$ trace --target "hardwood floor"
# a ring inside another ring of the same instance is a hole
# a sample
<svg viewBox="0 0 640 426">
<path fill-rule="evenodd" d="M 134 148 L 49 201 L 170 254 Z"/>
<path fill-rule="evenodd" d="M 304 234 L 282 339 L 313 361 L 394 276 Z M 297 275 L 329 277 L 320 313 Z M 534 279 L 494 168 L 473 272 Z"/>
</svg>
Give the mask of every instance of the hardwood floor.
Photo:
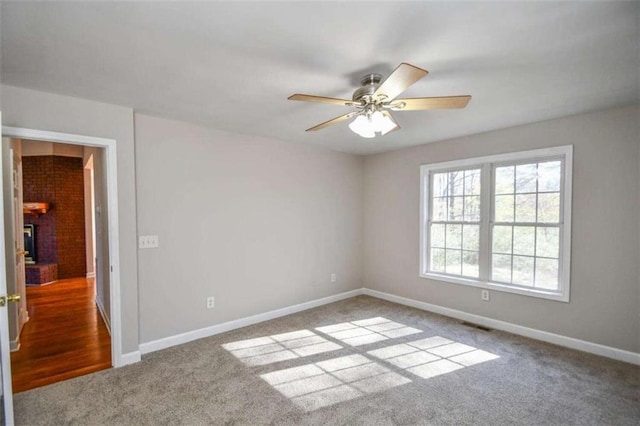
<svg viewBox="0 0 640 426">
<path fill-rule="evenodd" d="M 23 328 L 20 339 L 21 345 L 20 350 L 11 353 L 13 391 L 19 392 L 79 376 L 111 367 L 111 345 L 110 336 L 95 303 L 95 288 L 93 279 L 74 278 L 61 280 L 43 287 L 27 287 L 27 306 L 30 319 Z"/>
</svg>

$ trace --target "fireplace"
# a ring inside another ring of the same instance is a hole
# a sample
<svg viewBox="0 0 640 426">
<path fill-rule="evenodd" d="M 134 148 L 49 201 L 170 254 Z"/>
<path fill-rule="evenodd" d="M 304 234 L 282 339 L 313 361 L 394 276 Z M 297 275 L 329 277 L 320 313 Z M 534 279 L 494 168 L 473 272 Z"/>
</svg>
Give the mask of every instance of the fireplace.
<svg viewBox="0 0 640 426">
<path fill-rule="evenodd" d="M 55 282 L 58 278 L 58 265 L 55 263 L 49 263 L 45 261 L 44 263 L 37 263 L 36 246 L 36 225 L 32 224 L 24 224 L 24 249 L 27 253 L 25 255 L 25 273 L 26 283 L 28 286 L 49 284 Z"/>
<path fill-rule="evenodd" d="M 35 264 L 37 260 L 36 255 L 36 238 L 35 234 L 36 232 L 35 225 L 31 224 L 24 224 L 24 249 L 27 253 L 25 255 L 25 264 Z"/>
</svg>

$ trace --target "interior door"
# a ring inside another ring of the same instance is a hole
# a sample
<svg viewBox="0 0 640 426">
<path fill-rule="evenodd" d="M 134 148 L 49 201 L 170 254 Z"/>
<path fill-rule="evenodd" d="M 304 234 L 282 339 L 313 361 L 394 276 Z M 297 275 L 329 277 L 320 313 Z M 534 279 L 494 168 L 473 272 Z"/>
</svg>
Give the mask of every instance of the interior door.
<svg viewBox="0 0 640 426">
<path fill-rule="evenodd" d="M 20 299 L 14 305 L 9 305 L 10 331 L 9 337 L 12 338 L 12 332 L 15 332 L 15 342 L 18 342 L 21 331 L 28 318 L 26 306 L 25 256 L 27 253 L 24 246 L 24 229 L 23 206 L 22 179 L 22 159 L 20 154 L 15 150 L 11 148 L 12 168 L 13 213 L 13 237 L 15 245 L 15 282 L 7 282 L 7 291 L 11 293 L 15 293 L 20 295 Z M 11 318 L 15 320 L 12 327 Z"/>
<path fill-rule="evenodd" d="M 1 393 L 2 403 L 0 407 L 0 422 L 4 425 L 13 425 L 13 396 L 12 389 L 9 338 L 8 313 L 7 306 L 7 292 L 5 275 L 4 272 L 0 278 L 0 369 Z M 3 255 L 3 264 L 5 264 Z"/>
<path fill-rule="evenodd" d="M 6 306 L 7 298 L 7 257 L 5 251 L 5 243 L 4 208 L 0 208 L 0 315 L 0 385 L 2 403 L 0 405 L 0 420 L 3 425 L 13 425 L 13 399 L 11 377 L 10 350 L 9 341 L 8 311 Z M 3 184 L 4 176 L 4 161 L 0 161 L 0 187 L 4 188 Z M 13 250 L 9 253 L 13 264 L 13 257 L 14 255 Z M 0 129 L 1 127 L 1 114 L 0 112 Z"/>
</svg>

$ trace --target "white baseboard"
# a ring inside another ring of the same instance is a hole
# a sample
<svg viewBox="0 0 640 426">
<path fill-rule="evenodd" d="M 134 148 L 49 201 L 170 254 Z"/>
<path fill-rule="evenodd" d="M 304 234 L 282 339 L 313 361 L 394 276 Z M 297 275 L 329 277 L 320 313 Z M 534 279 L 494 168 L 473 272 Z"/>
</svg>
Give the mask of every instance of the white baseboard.
<svg viewBox="0 0 640 426">
<path fill-rule="evenodd" d="M 331 296 L 232 321 L 152 341 L 140 344 L 140 354 L 145 354 L 251 325 L 299 312 L 327 304 L 364 294 L 373 297 L 458 319 L 561 346 L 582 351 L 633 364 L 640 365 L 640 354 L 633 352 L 535 329 L 457 310 L 365 288 L 361 288 Z M 133 352 L 122 356 L 130 356 Z"/>
<path fill-rule="evenodd" d="M 109 317 L 106 314 L 104 307 L 101 300 L 97 297 L 96 296 L 95 301 L 95 302 L 102 317 L 104 321 L 109 334 L 110 336 L 111 334 Z"/>
<path fill-rule="evenodd" d="M 10 352 L 14 352 L 19 350 L 21 346 L 20 339 L 21 334 L 25 324 L 29 321 L 28 311 L 22 307 L 20 310 L 18 321 L 20 328 L 16 339 L 10 341 Z"/>
<path fill-rule="evenodd" d="M 59 280 L 55 280 L 44 283 L 36 284 L 28 284 L 30 283 L 24 284 L 28 287 L 40 287 L 53 284 L 57 282 Z"/>
<path fill-rule="evenodd" d="M 196 340 L 266 321 L 310 309 L 363 294 L 363 288 L 354 290 L 299 304 L 247 317 L 184 333 L 140 344 L 140 353 L 145 354 Z"/>
<path fill-rule="evenodd" d="M 141 361 L 141 352 L 139 351 L 136 351 L 127 353 L 121 355 L 118 361 L 114 365 L 114 367 L 121 367 L 139 362 Z"/>
<path fill-rule="evenodd" d="M 13 340 L 10 341 L 10 352 L 14 352 L 19 351 L 21 345 L 19 339 L 20 338 Z"/>
<path fill-rule="evenodd" d="M 638 365 L 640 365 L 640 354 L 633 352 L 607 346 L 556 334 L 526 327 L 490 318 L 464 312 L 407 298 L 365 288 L 361 293 L 377 298 L 404 305 L 477 324 L 519 335 L 594 354 Z"/>
<path fill-rule="evenodd" d="M 23 309 L 20 314 L 21 316 L 20 320 L 22 325 L 20 332 L 22 332 L 22 329 L 24 326 L 29 320 L 28 311 L 27 309 Z"/>
</svg>

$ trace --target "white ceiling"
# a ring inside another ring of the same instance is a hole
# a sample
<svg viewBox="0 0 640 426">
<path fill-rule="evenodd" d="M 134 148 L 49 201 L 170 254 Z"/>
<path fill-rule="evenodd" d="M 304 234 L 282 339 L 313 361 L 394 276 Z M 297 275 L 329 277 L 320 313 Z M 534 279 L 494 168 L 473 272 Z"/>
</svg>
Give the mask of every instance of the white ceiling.
<svg viewBox="0 0 640 426">
<path fill-rule="evenodd" d="M 1 3 L 2 78 L 3 83 L 134 107 L 139 112 L 197 123 L 224 130 L 322 146 L 351 153 L 373 153 L 589 111 L 639 103 L 640 57 L 639 2 L 470 2 L 289 2 L 59 3 Z M 304 132 L 306 128 L 350 111 L 346 107 L 289 101 L 285 98 L 295 92 L 349 98 L 362 75 L 372 71 L 387 75 L 402 61 L 428 69 L 431 74 L 410 88 L 402 97 L 473 95 L 466 110 L 414 111 L 394 113 L 403 130 L 368 140 L 351 133 L 345 122 L 318 132 Z"/>
</svg>

